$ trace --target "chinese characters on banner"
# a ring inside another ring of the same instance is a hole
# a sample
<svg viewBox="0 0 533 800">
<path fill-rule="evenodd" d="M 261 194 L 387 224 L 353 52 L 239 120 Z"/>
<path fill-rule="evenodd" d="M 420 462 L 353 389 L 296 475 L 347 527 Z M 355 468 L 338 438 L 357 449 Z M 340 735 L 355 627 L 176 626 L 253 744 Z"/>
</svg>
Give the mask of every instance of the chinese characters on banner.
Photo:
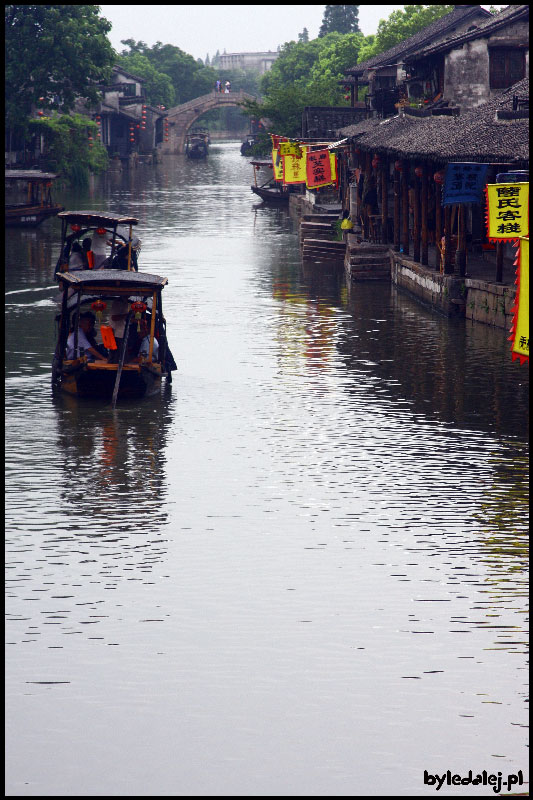
<svg viewBox="0 0 533 800">
<path fill-rule="evenodd" d="M 517 260 L 517 289 L 515 301 L 513 322 L 509 339 L 512 343 L 512 360 L 519 358 L 521 364 L 529 360 L 529 239 L 521 237 L 519 241 Z"/>
<path fill-rule="evenodd" d="M 298 158 L 302 157 L 302 150 L 300 146 L 296 143 L 290 142 L 282 142 L 279 146 L 279 151 L 281 156 L 294 156 Z"/>
<path fill-rule="evenodd" d="M 504 241 L 517 240 L 521 237 L 528 236 L 529 232 L 528 220 L 529 216 L 529 183 L 500 183 L 496 184 L 488 184 L 486 188 L 487 208 L 487 238 L 492 241 Z"/>
<path fill-rule="evenodd" d="M 272 153 L 273 169 L 274 181 L 283 181 L 283 158 L 279 155 L 279 151 L 273 148 Z"/>
<path fill-rule="evenodd" d="M 470 203 L 477 203 L 481 202 L 482 196 L 488 165 L 479 163 L 466 163 L 459 162 L 446 164 L 445 178 L 442 196 L 442 205 L 448 205 Z"/>
<path fill-rule="evenodd" d="M 307 164 L 306 171 L 307 179 L 306 184 L 308 188 L 316 188 L 328 184 L 332 182 L 331 173 L 330 153 L 328 149 L 312 151 L 307 153 Z"/>
<path fill-rule="evenodd" d="M 301 150 L 302 155 L 298 157 L 295 155 L 285 155 L 283 158 L 283 179 L 286 184 L 306 183 L 306 157 L 307 147 L 303 146 L 302 145 Z"/>
</svg>

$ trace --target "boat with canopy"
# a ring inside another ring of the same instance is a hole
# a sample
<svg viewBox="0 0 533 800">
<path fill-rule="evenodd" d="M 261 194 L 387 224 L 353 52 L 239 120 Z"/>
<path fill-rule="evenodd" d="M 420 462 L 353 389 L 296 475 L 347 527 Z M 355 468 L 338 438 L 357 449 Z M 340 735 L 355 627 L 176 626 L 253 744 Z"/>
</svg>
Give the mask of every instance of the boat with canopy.
<svg viewBox="0 0 533 800">
<path fill-rule="evenodd" d="M 60 256 L 56 265 L 56 271 L 63 272 L 85 269 L 109 269 L 138 270 L 138 259 L 141 247 L 141 241 L 133 232 L 133 227 L 138 224 L 138 219 L 130 215 L 118 214 L 96 211 L 64 211 L 58 214 L 62 224 Z"/>
<path fill-rule="evenodd" d="M 288 185 L 274 181 L 273 176 L 269 175 L 268 179 L 262 184 L 258 186 L 257 177 L 257 173 L 263 168 L 273 170 L 272 160 L 254 160 L 249 162 L 253 166 L 254 184 L 250 188 L 253 193 L 260 197 L 263 202 L 279 205 L 287 205 L 291 194 L 295 192 L 299 191 L 299 187 Z"/>
<path fill-rule="evenodd" d="M 6 204 L 5 209 L 5 226 L 35 227 L 42 223 L 46 218 L 55 216 L 65 208 L 53 201 L 51 192 L 53 182 L 60 176 L 55 173 L 36 170 L 30 170 L 6 169 L 5 174 Z M 24 191 L 25 197 L 21 199 Z"/>
<path fill-rule="evenodd" d="M 71 395 L 111 400 L 113 407 L 120 398 L 138 398 L 159 392 L 163 377 L 170 384 L 176 366 L 167 344 L 165 320 L 162 307 L 162 292 L 167 283 L 166 277 L 129 270 L 100 269 L 58 272 L 57 277 L 61 293 L 61 312 L 56 316 L 57 330 L 57 341 L 52 368 L 52 387 Z"/>
</svg>

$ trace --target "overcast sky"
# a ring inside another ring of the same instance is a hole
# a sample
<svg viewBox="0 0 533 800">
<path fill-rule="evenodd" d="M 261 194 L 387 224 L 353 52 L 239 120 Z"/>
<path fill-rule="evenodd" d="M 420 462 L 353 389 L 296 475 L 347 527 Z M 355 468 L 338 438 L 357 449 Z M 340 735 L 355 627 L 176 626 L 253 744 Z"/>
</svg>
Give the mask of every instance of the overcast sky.
<svg viewBox="0 0 533 800">
<path fill-rule="evenodd" d="M 219 52 L 274 51 L 284 42 L 297 39 L 299 33 L 307 26 L 310 38 L 316 38 L 322 21 L 325 5 L 140 5 L 128 4 L 124 5 L 101 5 L 101 13 L 114 25 L 108 37 L 116 50 L 122 50 L 121 40 L 130 38 L 143 41 L 151 47 L 157 41 L 174 45 L 197 58 L 205 59 L 207 53 L 212 57 L 218 48 Z M 379 20 L 388 17 L 393 10 L 402 9 L 404 5 L 359 5 L 359 25 L 365 35 L 376 33 Z"/>
</svg>

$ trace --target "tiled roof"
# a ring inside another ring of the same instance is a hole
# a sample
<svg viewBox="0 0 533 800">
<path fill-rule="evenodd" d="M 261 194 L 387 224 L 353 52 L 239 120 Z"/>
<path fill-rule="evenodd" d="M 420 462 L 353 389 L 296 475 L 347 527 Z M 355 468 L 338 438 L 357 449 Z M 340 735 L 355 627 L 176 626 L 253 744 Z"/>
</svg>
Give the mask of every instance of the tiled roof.
<svg viewBox="0 0 533 800">
<path fill-rule="evenodd" d="M 457 117 L 426 117 L 398 116 L 384 120 L 372 119 L 342 129 L 339 134 L 346 137 L 351 136 L 364 148 L 398 157 L 414 157 L 422 160 L 443 161 L 455 160 L 510 163 L 529 161 L 529 119 L 500 120 L 496 113 L 501 110 L 512 110 L 514 95 L 528 96 L 529 80 L 525 78 L 486 103 Z"/>
<path fill-rule="evenodd" d="M 478 15 L 482 7 L 473 5 L 456 6 L 453 11 L 435 21 L 414 35 L 404 40 L 388 50 L 365 61 L 346 71 L 346 74 L 360 74 L 367 69 L 382 64 L 398 63 L 399 57 L 430 44 L 435 37 L 442 36 L 445 32 L 470 16 Z"/>
<path fill-rule="evenodd" d="M 431 45 L 421 50 L 415 55 L 422 57 L 433 53 L 451 49 L 467 41 L 478 38 L 482 38 L 490 35 L 501 27 L 520 19 L 525 19 L 529 17 L 529 5 L 510 5 L 481 24 L 475 30 L 465 32 L 443 42 Z"/>
</svg>

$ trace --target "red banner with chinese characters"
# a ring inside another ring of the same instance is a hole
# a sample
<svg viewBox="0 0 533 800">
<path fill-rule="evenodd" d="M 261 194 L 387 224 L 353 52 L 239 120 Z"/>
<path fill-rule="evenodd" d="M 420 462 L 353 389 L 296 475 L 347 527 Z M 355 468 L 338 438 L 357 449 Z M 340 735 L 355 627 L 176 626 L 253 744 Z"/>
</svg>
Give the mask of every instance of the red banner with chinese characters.
<svg viewBox="0 0 533 800">
<path fill-rule="evenodd" d="M 328 149 L 307 152 L 306 167 L 307 182 L 306 182 L 307 188 L 316 188 L 328 184 L 332 182 L 331 171 L 330 153 Z"/>
</svg>

